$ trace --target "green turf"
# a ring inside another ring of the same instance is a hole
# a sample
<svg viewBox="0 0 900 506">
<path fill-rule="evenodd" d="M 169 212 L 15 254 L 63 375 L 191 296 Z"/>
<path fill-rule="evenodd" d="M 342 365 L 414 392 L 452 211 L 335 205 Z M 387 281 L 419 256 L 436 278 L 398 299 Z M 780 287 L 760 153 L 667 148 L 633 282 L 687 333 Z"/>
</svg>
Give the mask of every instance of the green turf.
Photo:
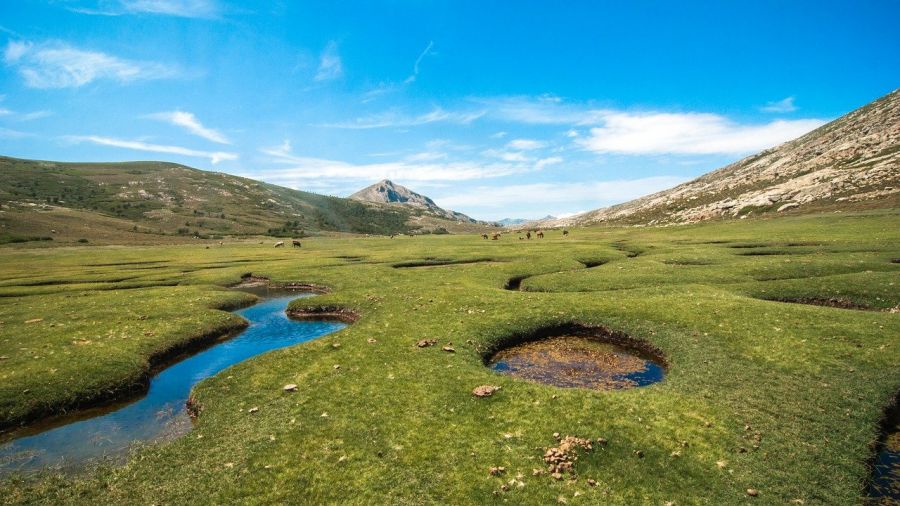
<svg viewBox="0 0 900 506">
<path fill-rule="evenodd" d="M 822 215 L 662 228 L 576 228 L 567 239 L 551 230 L 543 240 L 519 241 L 513 233 L 491 242 L 474 235 L 385 238 L 314 238 L 297 251 L 246 242 L 214 246 L 26 248 L 16 244 L 0 248 L 0 374 L 0 420 L 6 423 L 89 400 L 142 376 L 150 356 L 209 332 L 234 327 L 238 318 L 217 309 L 246 303 L 245 297 L 218 288 L 238 281 L 244 273 L 331 286 L 332 294 L 296 301 L 292 307 L 337 306 L 355 309 L 363 318 L 338 334 L 253 358 L 201 383 L 193 392 L 203 409 L 192 433 L 174 442 L 142 447 L 126 467 L 98 469 L 78 477 L 13 477 L 0 484 L 0 497 L 11 503 L 170 503 L 547 504 L 563 498 L 570 504 L 784 504 L 799 498 L 807 504 L 853 504 L 859 500 L 882 409 L 900 388 L 900 315 L 888 311 L 900 304 L 900 215 L 892 211 L 863 214 Z M 561 389 L 516 380 L 484 368 L 484 357 L 509 336 L 567 322 L 602 325 L 651 342 L 665 353 L 670 368 L 664 381 L 649 387 L 613 392 Z M 532 475 L 555 433 L 610 441 L 577 461 L 575 481 Z M 831 299 L 849 300 L 858 310 L 795 303 Z M 476 399 L 470 391 L 483 383 L 503 386 L 492 398 Z M 454 345 L 456 353 L 414 346 L 423 337 Z M 503 289 L 511 278 L 523 278 L 520 291 Z M 280 387 L 288 383 L 300 384 L 300 392 L 286 395 Z M 504 476 L 489 476 L 491 466 L 505 466 Z M 757 499 L 746 496 L 748 487 L 760 491 Z"/>
</svg>

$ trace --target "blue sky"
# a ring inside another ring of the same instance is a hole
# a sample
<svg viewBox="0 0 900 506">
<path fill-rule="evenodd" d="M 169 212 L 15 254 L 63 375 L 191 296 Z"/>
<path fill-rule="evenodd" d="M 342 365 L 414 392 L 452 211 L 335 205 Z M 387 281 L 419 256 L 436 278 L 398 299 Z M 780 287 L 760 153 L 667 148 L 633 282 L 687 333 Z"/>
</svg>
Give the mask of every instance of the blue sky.
<svg viewBox="0 0 900 506">
<path fill-rule="evenodd" d="M 434 198 L 438 204 L 483 219 L 563 215 L 605 206 L 663 189 L 799 135 L 895 89 L 900 85 L 900 1 L 525 2 L 521 1 L 254 2 L 221 0 L 19 0 L 0 3 L 0 155 L 67 161 L 165 160 L 259 179 L 299 189 L 341 196 L 386 177 Z"/>
</svg>

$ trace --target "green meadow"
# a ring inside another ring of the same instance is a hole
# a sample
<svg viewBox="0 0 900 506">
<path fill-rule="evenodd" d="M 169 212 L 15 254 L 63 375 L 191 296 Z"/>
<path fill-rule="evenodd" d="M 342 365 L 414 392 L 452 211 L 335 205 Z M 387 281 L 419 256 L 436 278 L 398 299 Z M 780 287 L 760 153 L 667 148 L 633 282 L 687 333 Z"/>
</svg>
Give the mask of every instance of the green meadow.
<svg viewBox="0 0 900 506">
<path fill-rule="evenodd" d="M 278 283 L 308 283 L 329 287 L 329 293 L 292 302 L 291 310 L 350 309 L 361 317 L 343 330 L 320 339 L 257 356 L 200 383 L 191 394 L 200 412 L 190 433 L 173 441 L 137 445 L 125 466 L 99 464 L 76 474 L 13 475 L 0 478 L 0 499 L 8 504 L 181 504 L 185 503 L 508 504 L 853 504 L 861 501 L 880 418 L 900 387 L 900 212 L 875 211 L 710 223 L 666 228 L 595 228 L 547 231 L 544 239 L 520 240 L 514 231 L 493 242 L 475 234 L 384 237 L 343 236 L 304 238 L 302 248 L 272 248 L 273 239 L 157 246 L 0 247 L 0 426 L 8 428 L 135 394 L 161 358 L 241 328 L 243 320 L 228 310 L 252 304 L 255 296 L 226 288 L 251 273 Z M 495 350 L 547 328 L 571 323 L 605 327 L 647 342 L 663 352 L 667 365 L 665 380 L 650 386 L 616 391 L 556 388 L 493 372 L 484 365 Z M 558 444 L 553 434 L 608 441 L 578 455 L 573 474 L 558 481 L 545 473 L 544 451 Z M 482 384 L 503 387 L 489 398 L 474 397 L 471 391 Z M 420 339 L 435 339 L 437 346 L 417 348 Z M 299 391 L 286 393 L 282 387 L 293 382 Z"/>
</svg>

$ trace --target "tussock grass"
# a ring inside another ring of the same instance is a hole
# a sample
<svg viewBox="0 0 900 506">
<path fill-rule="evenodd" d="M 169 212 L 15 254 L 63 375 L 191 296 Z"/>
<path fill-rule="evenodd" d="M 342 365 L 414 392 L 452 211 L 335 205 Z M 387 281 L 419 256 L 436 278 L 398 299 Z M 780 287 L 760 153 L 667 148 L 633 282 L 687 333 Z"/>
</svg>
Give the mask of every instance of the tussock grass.
<svg viewBox="0 0 900 506">
<path fill-rule="evenodd" d="M 483 241 L 478 235 L 382 238 L 312 238 L 298 252 L 254 243 L 235 243 L 207 250 L 194 246 L 124 248 L 0 249 L 0 286 L 23 294 L 0 299 L 0 411 L 7 424 L 33 413 L 90 401 L 95 392 L 108 392 L 138 379 L 154 353 L 208 332 L 241 324 L 238 318 L 217 308 L 246 303 L 248 296 L 218 288 L 236 283 L 249 271 L 277 282 L 302 282 L 331 287 L 331 293 L 291 304 L 294 310 L 354 309 L 360 319 L 336 335 L 255 357 L 199 384 L 192 395 L 205 407 L 191 434 L 170 443 L 143 445 L 125 467 L 98 469 L 77 477 L 8 477 L 0 485 L 0 496 L 8 503 L 205 503 L 480 504 L 496 502 L 548 504 L 563 496 L 571 504 L 741 504 L 747 488 L 759 489 L 758 503 L 855 504 L 868 474 L 866 467 L 883 409 L 900 388 L 900 316 L 884 311 L 858 311 L 760 299 L 841 298 L 882 310 L 900 305 L 900 267 L 889 260 L 900 257 L 900 217 L 885 213 L 792 217 L 667 228 L 576 228 L 567 239 L 550 230 L 544 240 Z M 553 388 L 494 373 L 484 366 L 484 357 L 513 336 L 573 324 L 610 329 L 649 343 L 665 355 L 669 368 L 664 382 L 643 388 L 612 392 Z M 578 459 L 574 481 L 531 475 L 542 463 L 543 448 L 556 445 L 553 432 L 609 442 Z M 729 244 L 764 243 L 788 249 L 787 243 L 823 243 L 797 255 L 741 256 Z M 452 261 L 492 258 L 503 262 L 451 264 L 432 269 L 394 269 L 392 265 L 428 257 Z M 134 261 L 158 261 L 161 266 L 125 281 L 113 281 Z M 474 398 L 471 389 L 484 383 L 503 387 L 489 399 Z M 21 285 L 37 279 L 76 280 L 75 284 Z M 138 282 L 149 286 L 127 290 L 99 289 Z M 524 487 L 500 488 L 521 473 Z M 607 260 L 602 268 L 586 269 L 584 260 Z M 416 348 L 422 338 L 436 339 L 439 346 Z M 365 258 L 365 262 L 334 263 L 336 257 Z M 295 394 L 281 391 L 287 382 L 301 385 Z M 500 477 L 487 473 L 494 465 L 507 468 Z M 710 262 L 702 265 L 671 264 L 693 259 Z M 503 289 L 517 278 L 523 290 Z M 440 350 L 451 341 L 456 353 Z"/>
</svg>

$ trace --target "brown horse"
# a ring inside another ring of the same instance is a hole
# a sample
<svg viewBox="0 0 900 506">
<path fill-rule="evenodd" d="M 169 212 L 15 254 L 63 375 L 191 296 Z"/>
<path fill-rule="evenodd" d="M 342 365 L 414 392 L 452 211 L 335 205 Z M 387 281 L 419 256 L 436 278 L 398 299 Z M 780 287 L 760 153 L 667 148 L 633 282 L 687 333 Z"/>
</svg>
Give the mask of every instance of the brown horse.
<svg viewBox="0 0 900 506">
<path fill-rule="evenodd" d="M 526 234 L 526 237 L 529 241 L 531 238 L 531 233 L 529 230 Z"/>
<path fill-rule="evenodd" d="M 488 234 L 484 233 L 483 235 L 482 233 L 482 237 L 484 240 L 488 240 L 489 239 Z"/>
<path fill-rule="evenodd" d="M 544 236 L 544 233 L 542 231 L 538 231 L 536 235 L 538 239 L 539 237 L 541 240 Z"/>
<path fill-rule="evenodd" d="M 302 247 L 301 242 L 298 240 L 293 240 L 292 243 L 292 247 L 294 247 L 298 248 Z"/>
<path fill-rule="evenodd" d="M 496 233 L 492 235 L 492 240 L 499 240 L 501 236 L 501 234 L 500 233 Z"/>
<path fill-rule="evenodd" d="M 563 230 L 562 235 L 565 237 L 569 235 L 569 231 L 567 230 Z"/>
</svg>

